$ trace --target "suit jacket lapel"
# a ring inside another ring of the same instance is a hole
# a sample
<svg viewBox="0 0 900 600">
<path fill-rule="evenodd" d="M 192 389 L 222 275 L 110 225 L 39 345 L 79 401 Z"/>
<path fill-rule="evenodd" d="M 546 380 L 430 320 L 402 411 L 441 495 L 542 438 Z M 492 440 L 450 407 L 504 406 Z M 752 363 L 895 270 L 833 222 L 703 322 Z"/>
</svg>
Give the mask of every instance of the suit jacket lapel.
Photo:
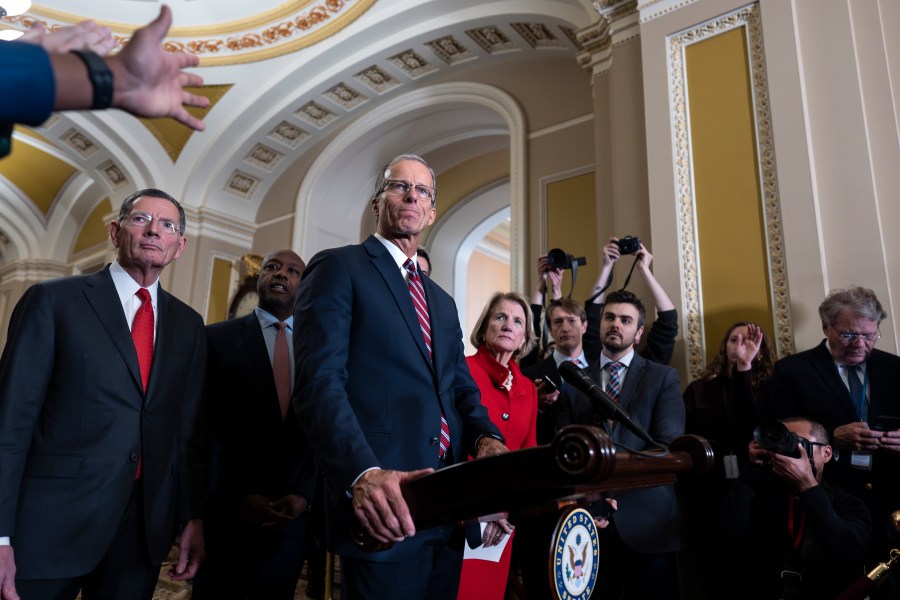
<svg viewBox="0 0 900 600">
<path fill-rule="evenodd" d="M 407 285 L 391 255 L 379 240 L 371 235 L 363 244 L 370 255 L 372 263 L 378 270 L 398 307 L 403 318 L 413 339 L 430 368 L 433 368 L 432 362 L 428 354 L 421 328 L 415 312 Z M 429 296 L 426 291 L 426 302 Z"/>
<path fill-rule="evenodd" d="M 165 372 L 165 365 L 167 357 L 171 354 L 170 350 L 175 334 L 175 312 L 171 300 L 171 295 L 164 291 L 160 285 L 157 292 L 157 312 L 156 337 L 154 346 L 153 357 L 148 385 L 147 394 L 148 401 L 153 398 L 153 394 L 161 383 L 163 378 L 161 374 Z"/>
<path fill-rule="evenodd" d="M 855 421 L 859 419 L 857 411 L 853 403 L 848 390 L 840 376 L 838 369 L 828 348 L 824 340 L 816 349 L 814 356 L 816 360 L 813 363 L 814 368 L 822 379 L 825 387 L 830 390 L 845 413 Z"/>
<path fill-rule="evenodd" d="M 143 394 L 143 389 L 137 355 L 121 302 L 107 267 L 88 277 L 84 291 L 86 299 L 94 311 L 114 346 L 120 354 L 125 362 L 136 386 Z M 151 373 L 151 384 L 153 378 Z"/>
<path fill-rule="evenodd" d="M 646 360 L 635 352 L 626 373 L 620 394 L 619 403 L 625 410 L 636 395 L 640 383 L 645 373 L 646 365 Z"/>
<path fill-rule="evenodd" d="M 240 319 L 240 336 L 243 343 L 241 351 L 245 353 L 251 369 L 257 376 L 259 380 L 260 390 L 259 396 L 266 404 L 264 408 L 266 412 L 277 416 L 280 422 L 281 415 L 272 367 L 268 357 L 268 352 L 262 330 L 255 312 Z"/>
</svg>

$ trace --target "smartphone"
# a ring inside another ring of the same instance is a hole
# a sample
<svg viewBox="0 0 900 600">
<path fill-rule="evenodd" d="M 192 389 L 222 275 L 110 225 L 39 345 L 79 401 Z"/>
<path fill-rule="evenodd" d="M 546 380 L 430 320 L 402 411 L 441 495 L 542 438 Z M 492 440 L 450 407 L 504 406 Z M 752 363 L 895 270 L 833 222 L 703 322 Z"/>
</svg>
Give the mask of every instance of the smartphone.
<svg viewBox="0 0 900 600">
<path fill-rule="evenodd" d="M 883 432 L 900 430 L 900 417 L 883 415 L 876 417 L 875 421 L 874 430 Z"/>
<path fill-rule="evenodd" d="M 555 391 L 559 388 L 558 387 L 549 376 L 543 374 L 541 380 L 545 385 L 549 393 Z"/>
</svg>

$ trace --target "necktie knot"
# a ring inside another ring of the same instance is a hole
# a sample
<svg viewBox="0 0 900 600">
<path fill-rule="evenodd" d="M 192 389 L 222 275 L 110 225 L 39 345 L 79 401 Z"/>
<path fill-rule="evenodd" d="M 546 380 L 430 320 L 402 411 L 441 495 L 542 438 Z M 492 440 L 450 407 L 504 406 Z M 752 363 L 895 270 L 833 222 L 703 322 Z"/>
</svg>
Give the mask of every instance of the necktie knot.
<svg viewBox="0 0 900 600">
<path fill-rule="evenodd" d="M 280 331 L 285 331 L 287 327 L 287 323 L 278 321 L 273 325 Z"/>
<path fill-rule="evenodd" d="M 136 294 L 143 304 L 150 300 L 151 296 L 149 290 L 142 287 L 137 290 Z"/>
<path fill-rule="evenodd" d="M 606 364 L 606 368 L 611 372 L 609 373 L 618 375 L 620 371 L 624 366 L 624 364 L 618 361 L 614 362 L 610 362 Z"/>
</svg>

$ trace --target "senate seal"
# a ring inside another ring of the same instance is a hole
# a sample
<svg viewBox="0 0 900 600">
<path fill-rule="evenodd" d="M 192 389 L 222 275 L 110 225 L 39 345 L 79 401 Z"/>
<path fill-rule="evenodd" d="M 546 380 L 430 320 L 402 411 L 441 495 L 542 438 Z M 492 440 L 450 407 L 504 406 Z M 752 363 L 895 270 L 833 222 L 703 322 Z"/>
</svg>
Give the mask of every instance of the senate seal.
<svg viewBox="0 0 900 600">
<path fill-rule="evenodd" d="M 553 587 L 556 593 L 556 597 L 562 600 L 589 600 L 596 583 L 598 568 L 598 533 L 592 517 L 586 510 L 578 508 L 564 515 L 560 520 L 553 539 Z"/>
</svg>

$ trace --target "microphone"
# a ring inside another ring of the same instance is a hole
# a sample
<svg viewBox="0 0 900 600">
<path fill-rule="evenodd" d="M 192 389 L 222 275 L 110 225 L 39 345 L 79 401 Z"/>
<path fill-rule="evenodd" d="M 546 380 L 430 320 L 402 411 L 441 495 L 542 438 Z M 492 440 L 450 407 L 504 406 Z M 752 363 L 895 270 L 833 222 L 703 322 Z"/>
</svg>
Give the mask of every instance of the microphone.
<svg viewBox="0 0 900 600">
<path fill-rule="evenodd" d="M 585 370 L 580 368 L 570 361 L 565 361 L 559 365 L 558 369 L 562 378 L 589 397 L 594 407 L 604 418 L 611 419 L 623 425 L 645 442 L 654 446 L 660 447 L 644 429 L 641 425 L 632 419 L 628 413 L 592 380 Z"/>
</svg>

